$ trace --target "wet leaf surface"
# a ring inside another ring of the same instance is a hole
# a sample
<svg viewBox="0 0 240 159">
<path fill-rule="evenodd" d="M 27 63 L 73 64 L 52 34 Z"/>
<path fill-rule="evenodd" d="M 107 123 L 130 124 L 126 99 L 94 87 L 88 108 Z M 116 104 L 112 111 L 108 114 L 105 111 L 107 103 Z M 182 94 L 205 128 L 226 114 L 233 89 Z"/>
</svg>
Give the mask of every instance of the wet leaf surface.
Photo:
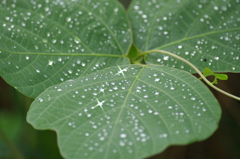
<svg viewBox="0 0 240 159">
<path fill-rule="evenodd" d="M 220 116 L 220 108 L 218 103 L 207 87 L 202 84 L 202 82 L 187 72 L 155 65 L 144 66 L 136 65 L 124 65 L 107 68 L 87 76 L 64 82 L 61 84 L 51 87 L 42 93 L 33 103 L 27 117 L 28 122 L 38 129 L 52 129 L 56 131 L 58 135 L 59 147 L 64 157 L 73 159 L 76 158 L 132 158 L 136 159 L 146 157 L 160 152 L 168 146 L 174 144 L 184 144 L 205 139 L 214 132 L 217 127 Z"/>
<path fill-rule="evenodd" d="M 44 1 L 40 0 L 34 1 L 25 1 L 19 0 L 17 1 L 2 1 L 0 4 L 1 11 L 0 44 L 0 75 L 9 83 L 15 87 L 24 94 L 28 96 L 35 97 L 49 86 L 93 72 L 100 69 L 114 65 L 128 64 L 129 60 L 125 57 L 132 41 L 129 23 L 123 7 L 115 1 L 100 1 L 96 0 L 90 1 Z"/>
<path fill-rule="evenodd" d="M 216 72 L 240 72 L 240 53 L 240 39 L 239 0 L 226 1 L 222 0 L 205 1 L 171 0 L 167 1 L 157 0 L 133 0 L 127 13 L 117 1 L 111 0 L 83 0 L 79 1 L 59 0 L 38 0 L 32 1 L 20 0 L 0 1 L 1 14 L 0 23 L 0 74 L 7 82 L 25 95 L 36 98 L 28 112 L 27 121 L 37 129 L 54 129 L 58 135 L 58 142 L 62 156 L 69 159 L 87 158 L 131 158 L 135 159 L 147 157 L 162 151 L 169 145 L 178 144 L 185 144 L 206 139 L 217 129 L 220 116 L 220 108 L 218 102 L 206 86 L 199 80 L 186 71 L 194 72 L 187 65 L 169 56 L 154 53 L 145 57 L 146 65 L 127 65 L 131 63 L 139 63 L 143 59 L 135 59 L 139 53 L 139 48 L 142 52 L 154 49 L 162 49 L 176 54 L 190 61 L 201 70 L 207 67 Z M 132 52 L 128 52 L 133 41 Z"/>
<path fill-rule="evenodd" d="M 166 1 L 158 0 L 147 1 L 139 0 L 134 0 L 128 11 L 132 25 L 135 45 L 143 51 L 147 51 L 151 49 L 159 49 L 168 51 L 176 54 L 188 60 L 202 70 L 207 67 L 214 71 L 223 72 L 239 72 L 240 70 L 240 22 L 240 11 L 239 13 L 240 3 L 238 0 L 227 1 L 223 0 L 203 1 L 175 0 Z M 160 54 L 151 54 L 146 57 L 146 62 L 179 68 L 188 71 L 194 72 L 190 67 L 172 57 Z"/>
</svg>

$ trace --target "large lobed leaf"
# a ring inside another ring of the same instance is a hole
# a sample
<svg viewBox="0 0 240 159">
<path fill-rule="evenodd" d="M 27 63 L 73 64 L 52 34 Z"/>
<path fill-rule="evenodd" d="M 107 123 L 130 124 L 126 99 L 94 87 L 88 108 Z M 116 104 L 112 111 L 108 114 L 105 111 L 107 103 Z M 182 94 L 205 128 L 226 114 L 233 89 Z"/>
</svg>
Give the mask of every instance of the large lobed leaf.
<svg viewBox="0 0 240 159">
<path fill-rule="evenodd" d="M 89 1 L 85 0 L 77 1 L 61 0 L 63 1 L 53 0 L 37 0 L 33 1 L 25 0 L 9 0 L 0 2 L 1 16 L 0 21 L 1 25 L 0 30 L 0 75 L 9 83 L 15 87 L 24 94 L 28 96 L 35 97 L 48 87 L 66 80 L 72 79 L 109 66 L 125 64 L 130 63 L 126 56 L 132 40 L 130 29 L 129 22 L 123 7 L 117 1 L 107 0 L 93 0 Z"/>
<path fill-rule="evenodd" d="M 128 12 L 129 14 L 133 29 L 134 41 L 135 45 L 142 51 L 147 51 L 151 49 L 159 49 L 168 51 L 176 54 L 188 60 L 198 67 L 201 70 L 207 67 L 214 71 L 229 72 L 240 72 L 240 9 L 240 0 L 201 0 L 192 1 L 188 0 L 151 0 L 147 1 L 141 0 L 133 0 Z M 151 54 L 146 57 L 146 62 L 151 63 L 180 68 L 189 71 L 194 72 L 189 66 L 169 56 L 157 53 L 159 54 Z"/>
<path fill-rule="evenodd" d="M 220 108 L 218 103 L 207 87 L 199 80 L 187 72 L 155 65 L 144 66 L 136 65 L 125 65 L 121 66 L 110 67 L 89 75 L 72 80 L 67 81 L 55 86 L 51 87 L 42 93 L 33 103 L 28 113 L 27 120 L 30 123 L 37 129 L 52 129 L 56 131 L 58 135 L 58 141 L 61 152 L 64 157 L 74 159 L 85 158 L 108 159 L 113 158 L 124 159 L 128 158 L 135 159 L 143 158 L 158 153 L 171 144 L 184 144 L 205 139 L 214 132 L 217 127 L 220 116 Z"/>
</svg>

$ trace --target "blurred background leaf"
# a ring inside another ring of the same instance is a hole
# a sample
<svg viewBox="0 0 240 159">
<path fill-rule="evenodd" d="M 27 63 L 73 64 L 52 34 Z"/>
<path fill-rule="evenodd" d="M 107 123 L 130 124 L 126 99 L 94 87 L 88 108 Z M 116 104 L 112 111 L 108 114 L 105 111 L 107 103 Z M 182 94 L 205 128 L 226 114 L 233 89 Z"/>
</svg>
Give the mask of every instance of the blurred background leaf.
<svg viewBox="0 0 240 159">
<path fill-rule="evenodd" d="M 29 159 L 56 158 L 60 159 L 62 158 L 57 147 L 56 136 L 55 132 L 51 131 L 41 131 L 33 129 L 26 121 L 26 113 L 32 101 L 32 99 L 25 96 L 20 93 L 10 86 L 1 78 L 0 79 L 0 129 L 1 133 L 0 138 L 0 159 L 20 159 L 18 154 L 6 143 L 5 139 L 6 139 L 11 143 L 14 147 L 25 159 Z M 4 134 L 5 140 L 3 137 Z"/>
</svg>

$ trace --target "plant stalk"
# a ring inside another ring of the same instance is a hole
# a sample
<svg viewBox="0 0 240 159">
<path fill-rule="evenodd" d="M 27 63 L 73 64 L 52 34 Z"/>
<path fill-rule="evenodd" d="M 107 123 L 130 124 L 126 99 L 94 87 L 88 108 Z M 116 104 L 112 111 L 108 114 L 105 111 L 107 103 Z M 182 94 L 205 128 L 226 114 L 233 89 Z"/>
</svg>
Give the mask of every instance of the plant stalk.
<svg viewBox="0 0 240 159">
<path fill-rule="evenodd" d="M 140 54 L 137 58 L 138 58 L 145 55 L 152 53 L 159 53 L 168 55 L 173 57 L 187 64 L 195 70 L 200 76 L 209 86 L 225 95 L 230 97 L 232 98 L 240 101 L 240 97 L 233 95 L 219 88 L 214 85 L 208 80 L 207 79 L 198 68 L 193 65 L 192 63 L 181 57 L 177 55 L 167 51 L 161 50 L 149 50 L 151 51 L 147 51 Z"/>
<path fill-rule="evenodd" d="M 0 138 L 2 138 L 2 139 L 6 144 L 8 148 L 9 148 L 13 155 L 15 159 L 25 159 L 25 157 L 23 155 L 18 149 L 11 141 L 4 132 L 0 129 Z"/>
</svg>

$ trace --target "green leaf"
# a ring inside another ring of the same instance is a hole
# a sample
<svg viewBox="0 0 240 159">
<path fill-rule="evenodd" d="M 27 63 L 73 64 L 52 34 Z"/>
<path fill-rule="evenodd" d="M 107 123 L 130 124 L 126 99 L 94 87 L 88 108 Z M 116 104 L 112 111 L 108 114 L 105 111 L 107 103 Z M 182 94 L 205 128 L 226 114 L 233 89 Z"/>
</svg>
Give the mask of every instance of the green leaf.
<svg viewBox="0 0 240 159">
<path fill-rule="evenodd" d="M 213 80 L 212 84 L 218 84 L 218 79 L 221 80 L 228 80 L 228 75 L 224 74 L 217 74 L 213 72 L 213 71 L 208 68 L 205 68 L 203 72 L 203 75 L 206 77 L 210 76 L 214 76 L 214 80 Z M 200 79 L 202 79 L 201 76 Z"/>
<path fill-rule="evenodd" d="M 185 144 L 206 139 L 216 130 L 220 116 L 220 107 L 213 95 L 203 83 L 189 73 L 180 70 L 154 65 L 147 66 L 135 65 L 122 65 L 107 68 L 86 76 L 64 82 L 61 84 L 51 87 L 38 96 L 32 104 L 27 116 L 27 121 L 33 125 L 36 129 L 52 129 L 56 131 L 58 136 L 58 143 L 63 157 L 73 159 L 85 158 L 108 159 L 112 158 L 123 159 L 129 158 L 134 159 L 144 158 L 163 151 L 167 146 L 175 144 Z"/>
<path fill-rule="evenodd" d="M 216 78 L 220 80 L 228 80 L 228 75 L 224 74 L 215 74 Z"/>
<path fill-rule="evenodd" d="M 22 124 L 23 120 L 22 122 L 20 115 L 16 113 L 17 114 L 10 114 L 5 111 L 1 110 L 0 117 L 0 123 L 1 131 L 5 134 L 6 134 L 9 139 L 11 140 L 15 140 L 20 136 L 18 136 L 21 132 Z M 0 147 L 5 144 L 1 139 L 0 143 Z M 0 157 L 2 157 L 1 154 L 0 152 Z M 0 139 L 2 137 L 1 135 Z M 9 126 L 10 125 L 12 126 Z"/>
<path fill-rule="evenodd" d="M 170 0 L 166 1 L 160 0 L 149 1 L 141 0 L 134 0 L 128 11 L 132 23 L 134 43 L 138 48 L 144 52 L 152 49 L 165 50 L 176 54 L 186 59 L 198 67 L 198 69 L 202 70 L 207 67 L 216 72 L 240 72 L 240 19 L 239 21 L 240 14 L 239 10 L 240 6 L 240 1 L 236 0 L 227 1 L 225 0 L 198 1 L 180 0 Z M 152 63 L 184 69 L 184 70 L 194 72 L 189 66 L 174 58 L 161 54 L 157 53 L 155 54 L 151 54 L 145 58 L 147 63 Z"/>
<path fill-rule="evenodd" d="M 17 88 L 19 91 L 28 96 L 35 97 L 40 94 L 43 90 L 55 84 L 87 74 L 103 68 L 115 65 L 128 64 L 131 62 L 126 57 L 132 41 L 130 26 L 125 10 L 117 1 L 109 0 L 98 0 L 86 1 L 88 0 L 74 1 L 65 0 L 59 1 L 44 1 L 40 0 L 30 1 L 17 0 L 15 1 L 0 1 L 1 14 L 0 41 L 0 75 L 10 84 Z"/>
<path fill-rule="evenodd" d="M 209 68 L 205 68 L 203 72 L 203 74 L 205 77 L 210 76 L 215 76 L 215 73 L 211 70 Z"/>
</svg>

